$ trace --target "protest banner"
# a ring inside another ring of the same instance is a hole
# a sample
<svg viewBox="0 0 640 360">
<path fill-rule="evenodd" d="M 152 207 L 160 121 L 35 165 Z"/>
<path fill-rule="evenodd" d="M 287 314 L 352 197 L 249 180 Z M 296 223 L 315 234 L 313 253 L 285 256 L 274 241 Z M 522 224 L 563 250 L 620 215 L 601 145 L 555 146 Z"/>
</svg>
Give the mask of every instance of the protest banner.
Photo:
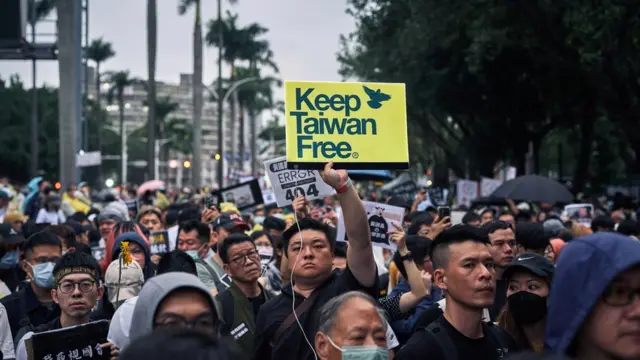
<svg viewBox="0 0 640 360">
<path fill-rule="evenodd" d="M 344 169 L 409 169 L 409 163 L 405 84 L 381 83 L 311 82 L 299 82 L 287 81 L 285 87 L 286 157 L 289 169 L 322 169 L 327 162 L 334 161 L 334 167 Z"/>
<path fill-rule="evenodd" d="M 389 241 L 389 231 L 396 230 L 392 223 L 393 222 L 401 226 L 404 218 L 404 208 L 394 206 L 382 203 L 363 201 L 364 206 L 367 214 L 371 235 L 371 239 L 373 246 L 377 246 L 394 250 L 396 248 L 395 244 Z M 344 220 L 342 212 L 340 213 L 337 230 L 336 240 L 344 242 L 348 240 L 344 224 Z"/>
<path fill-rule="evenodd" d="M 594 206 L 592 204 L 584 203 L 578 204 L 571 204 L 564 207 L 562 215 L 565 219 L 569 220 L 575 220 L 580 224 L 587 227 L 591 227 L 591 223 L 593 218 L 595 214 Z"/>
<path fill-rule="evenodd" d="M 274 159 L 265 161 L 264 163 L 267 174 L 271 183 L 278 207 L 290 206 L 297 196 L 303 196 L 308 200 L 313 200 L 335 194 L 335 190 L 324 182 L 317 170 L 292 170 L 287 168 L 287 163 L 285 156 Z"/>
<path fill-rule="evenodd" d="M 75 360 L 86 359 L 107 360 L 111 358 L 110 349 L 102 349 L 100 345 L 107 342 L 107 336 L 109 328 L 109 323 L 106 319 L 86 324 L 33 334 L 31 338 L 27 339 L 25 343 L 29 360 L 58 360 L 63 359 Z"/>
<path fill-rule="evenodd" d="M 168 240 L 168 233 L 165 229 L 164 231 L 159 231 L 151 232 L 149 238 L 149 242 L 151 255 L 160 255 L 164 254 L 168 252 L 169 245 Z"/>
<path fill-rule="evenodd" d="M 261 204 L 263 204 L 263 200 L 261 186 L 257 179 L 253 179 L 253 180 L 211 192 L 213 202 L 217 204 L 218 208 L 220 208 L 220 203 L 225 202 L 234 204 L 238 210 L 241 210 Z"/>
</svg>

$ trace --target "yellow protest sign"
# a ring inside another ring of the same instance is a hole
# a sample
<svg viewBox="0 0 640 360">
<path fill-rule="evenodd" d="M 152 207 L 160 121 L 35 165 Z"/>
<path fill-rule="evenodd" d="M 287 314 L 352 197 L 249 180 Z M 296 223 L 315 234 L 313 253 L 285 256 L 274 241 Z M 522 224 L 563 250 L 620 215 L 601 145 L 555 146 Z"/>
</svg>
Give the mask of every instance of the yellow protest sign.
<svg viewBox="0 0 640 360">
<path fill-rule="evenodd" d="M 377 83 L 310 82 L 299 82 L 287 81 L 285 85 L 286 139 L 286 158 L 289 169 L 318 169 L 330 161 L 334 161 L 336 168 L 355 169 L 408 169 L 409 163 L 406 113 L 405 84 Z"/>
</svg>

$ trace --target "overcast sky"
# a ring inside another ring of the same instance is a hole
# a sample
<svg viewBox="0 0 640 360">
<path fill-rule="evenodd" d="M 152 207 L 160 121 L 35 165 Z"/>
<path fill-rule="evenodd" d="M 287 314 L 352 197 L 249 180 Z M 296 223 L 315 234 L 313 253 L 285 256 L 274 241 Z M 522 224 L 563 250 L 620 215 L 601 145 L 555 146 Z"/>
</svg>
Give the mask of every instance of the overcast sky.
<svg viewBox="0 0 640 360">
<path fill-rule="evenodd" d="M 346 0 L 239 0 L 236 5 L 230 6 L 227 1 L 223 0 L 223 11 L 227 9 L 238 13 L 240 26 L 255 21 L 270 29 L 265 38 L 270 41 L 283 80 L 306 80 L 339 81 L 337 56 L 339 35 L 352 31 L 354 27 L 353 19 L 345 14 Z M 101 37 L 112 43 L 117 56 L 104 64 L 103 70 L 130 70 L 135 77 L 146 77 L 146 0 L 90 0 L 90 39 Z M 157 80 L 176 83 L 179 79 L 179 73 L 192 71 L 192 47 L 193 9 L 183 16 L 177 14 L 177 0 L 158 0 L 158 35 Z M 29 85 L 31 81 L 31 62 L 3 61 L 0 65 L 0 77 L 7 78 L 10 74 L 17 73 Z M 210 84 L 217 75 L 217 49 L 205 47 L 204 68 L 204 82 Z M 38 67 L 38 82 L 53 85 L 58 83 L 57 63 L 43 61 Z M 202 9 L 204 22 L 216 16 L 216 1 L 204 0 Z M 51 33 L 54 24 L 42 24 L 37 32 Z"/>
</svg>

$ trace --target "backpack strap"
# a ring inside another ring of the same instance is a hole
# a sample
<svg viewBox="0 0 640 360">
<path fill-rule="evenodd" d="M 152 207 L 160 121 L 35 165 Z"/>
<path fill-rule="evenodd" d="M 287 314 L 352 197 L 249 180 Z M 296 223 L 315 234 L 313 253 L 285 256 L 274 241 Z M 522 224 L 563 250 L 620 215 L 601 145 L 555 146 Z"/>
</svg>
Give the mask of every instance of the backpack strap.
<svg viewBox="0 0 640 360">
<path fill-rule="evenodd" d="M 508 355 L 508 352 L 510 348 L 510 343 L 507 337 L 509 335 L 500 328 L 491 322 L 482 322 L 483 332 L 485 336 L 496 348 L 500 359 Z"/>
<path fill-rule="evenodd" d="M 276 331 L 274 336 L 271 342 L 271 346 L 275 347 L 279 340 L 286 330 L 290 328 L 296 320 L 296 317 L 300 318 L 302 314 L 308 311 L 313 305 L 320 291 L 316 289 L 300 304 L 295 308 L 295 313 L 291 312 L 285 320 L 281 324 Z M 295 292 L 293 295 L 295 300 Z"/>
<path fill-rule="evenodd" d="M 431 335 L 435 340 L 438 344 L 443 354 L 447 360 L 458 360 L 458 354 L 457 350 L 445 328 L 441 325 L 438 322 L 434 321 L 424 328 L 426 332 L 431 334 Z"/>
</svg>

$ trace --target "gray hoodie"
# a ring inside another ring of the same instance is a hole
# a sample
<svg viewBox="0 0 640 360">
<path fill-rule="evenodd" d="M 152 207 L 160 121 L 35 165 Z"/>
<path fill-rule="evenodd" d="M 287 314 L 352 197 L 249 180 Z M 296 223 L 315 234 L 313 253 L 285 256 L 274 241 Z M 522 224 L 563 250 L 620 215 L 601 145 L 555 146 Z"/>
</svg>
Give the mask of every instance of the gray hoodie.
<svg viewBox="0 0 640 360">
<path fill-rule="evenodd" d="M 219 313 L 217 305 L 207 287 L 195 276 L 191 274 L 180 272 L 171 272 L 153 277 L 145 283 L 140 293 L 132 316 L 130 332 L 129 334 L 131 341 L 151 333 L 153 329 L 154 321 L 158 306 L 172 292 L 179 289 L 191 289 L 200 291 L 210 299 L 212 306 L 216 312 L 216 318 Z"/>
</svg>

